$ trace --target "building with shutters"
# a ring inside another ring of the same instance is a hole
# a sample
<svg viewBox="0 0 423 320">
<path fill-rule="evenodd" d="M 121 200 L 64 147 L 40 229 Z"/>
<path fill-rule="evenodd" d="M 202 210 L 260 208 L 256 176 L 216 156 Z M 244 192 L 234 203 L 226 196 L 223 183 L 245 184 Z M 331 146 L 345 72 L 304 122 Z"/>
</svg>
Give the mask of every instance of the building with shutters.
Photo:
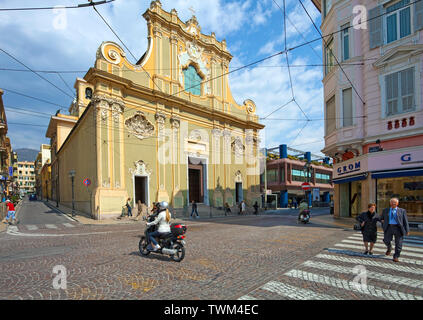
<svg viewBox="0 0 423 320">
<path fill-rule="evenodd" d="M 334 205 L 335 216 L 355 216 L 366 209 L 369 202 L 376 202 L 379 211 L 388 206 L 390 197 L 399 197 L 401 207 L 405 208 L 411 217 L 423 218 L 423 96 L 422 83 L 423 61 L 423 1 L 397 0 L 390 1 L 384 0 L 354 1 L 338 0 L 311 0 L 322 14 L 321 30 L 323 35 L 328 35 L 323 42 L 324 64 L 324 78 L 325 146 L 322 152 L 334 159 L 334 172 L 333 181 L 335 185 Z"/>
<path fill-rule="evenodd" d="M 332 181 L 333 169 L 328 157 L 322 158 L 309 152 L 289 148 L 285 143 L 275 148 L 266 148 L 266 169 L 260 177 L 263 198 L 263 202 L 267 208 L 280 208 L 295 207 L 295 201 L 298 206 L 301 200 L 308 201 L 310 207 L 329 207 L 333 194 L 333 185 Z M 310 190 L 305 192 L 302 188 L 302 184 L 306 182 L 310 184 Z M 306 163 L 310 162 L 308 173 Z M 267 189 L 267 197 L 263 196 Z"/>
<path fill-rule="evenodd" d="M 51 161 L 52 197 L 61 204 L 92 215 L 96 220 L 119 216 L 128 197 L 134 207 L 140 201 L 150 206 L 154 201 L 168 201 L 176 215 L 187 215 L 192 199 L 198 203 L 200 215 L 216 215 L 224 213 L 223 206 L 226 202 L 231 206 L 244 199 L 250 205 L 260 200 L 259 163 L 258 159 L 259 131 L 265 127 L 259 123 L 254 102 L 248 99 L 239 105 L 232 96 L 228 81 L 229 64 L 232 57 L 227 49 L 226 40 L 218 41 L 213 33 L 206 35 L 201 32 L 201 28 L 195 16 L 185 22 L 181 21 L 175 9 L 170 12 L 163 11 L 160 1 L 154 1 L 143 15 L 148 27 L 148 49 L 138 61 L 132 61 L 121 47 L 113 42 L 103 42 L 98 49 L 94 66 L 88 70 L 83 79 L 77 79 L 75 85 L 77 98 L 69 109 L 70 115 L 56 114 L 51 120 L 46 136 L 51 139 L 52 151 Z M 88 187 L 82 183 L 87 178 L 92 182 Z"/>
</svg>

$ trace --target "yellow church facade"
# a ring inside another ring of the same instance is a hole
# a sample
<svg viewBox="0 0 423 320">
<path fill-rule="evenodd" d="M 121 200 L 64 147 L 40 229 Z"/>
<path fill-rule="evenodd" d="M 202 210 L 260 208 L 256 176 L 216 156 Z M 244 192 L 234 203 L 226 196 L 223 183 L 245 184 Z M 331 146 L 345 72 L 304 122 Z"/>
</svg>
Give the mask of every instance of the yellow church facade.
<svg viewBox="0 0 423 320">
<path fill-rule="evenodd" d="M 98 49 L 94 66 L 87 72 L 83 79 L 77 79 L 75 86 L 77 97 L 69 110 L 70 116 L 56 114 L 51 120 L 47 135 L 52 141 L 52 197 L 62 204 L 71 207 L 73 202 L 76 210 L 91 214 L 93 218 L 104 219 L 120 215 L 126 201 L 129 197 L 133 206 L 140 201 L 150 206 L 154 201 L 168 201 L 177 215 L 186 215 L 192 199 L 214 215 L 223 214 L 222 206 L 227 202 L 231 207 L 244 200 L 250 205 L 260 201 L 259 131 L 265 127 L 259 123 L 255 103 L 247 98 L 241 105 L 233 99 L 228 82 L 229 63 L 232 57 L 227 49 L 225 40 L 219 42 L 213 33 L 209 35 L 202 34 L 195 15 L 184 24 L 179 18 L 175 9 L 170 12 L 163 11 L 160 1 L 154 1 L 143 15 L 148 27 L 148 50 L 135 64 L 131 63 L 127 53 L 115 42 L 103 42 Z M 66 132 L 66 139 L 58 139 L 59 132 Z M 72 187 L 70 172 L 74 172 L 74 186 Z M 88 178 L 92 184 L 82 184 Z"/>
</svg>

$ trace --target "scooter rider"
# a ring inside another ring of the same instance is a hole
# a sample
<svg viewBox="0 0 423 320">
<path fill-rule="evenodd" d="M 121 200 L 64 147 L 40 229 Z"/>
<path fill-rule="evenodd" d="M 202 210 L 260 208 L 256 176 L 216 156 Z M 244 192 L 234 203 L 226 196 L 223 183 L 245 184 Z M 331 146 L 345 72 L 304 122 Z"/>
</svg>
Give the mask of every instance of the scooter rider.
<svg viewBox="0 0 423 320">
<path fill-rule="evenodd" d="M 303 199 L 300 203 L 299 207 L 299 211 L 298 220 L 299 221 L 301 220 L 301 216 L 303 212 L 303 211 L 308 210 L 308 205 L 306 201 L 304 200 Z"/>
<path fill-rule="evenodd" d="M 158 225 L 157 230 L 153 232 L 148 234 L 150 241 L 151 245 L 154 251 L 161 249 L 157 242 L 155 238 L 163 234 L 169 233 L 171 232 L 170 227 L 170 223 L 171 217 L 170 213 L 168 209 L 168 202 L 163 201 L 156 204 L 157 208 L 157 212 L 158 214 L 152 222 L 148 222 L 146 226 Z"/>
</svg>

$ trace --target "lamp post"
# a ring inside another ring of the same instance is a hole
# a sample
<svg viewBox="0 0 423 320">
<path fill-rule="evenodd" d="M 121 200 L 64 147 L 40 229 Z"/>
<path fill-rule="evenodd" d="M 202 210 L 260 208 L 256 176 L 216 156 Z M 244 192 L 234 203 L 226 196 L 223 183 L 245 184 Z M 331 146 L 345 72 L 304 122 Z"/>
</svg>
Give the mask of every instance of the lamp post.
<svg viewBox="0 0 423 320">
<path fill-rule="evenodd" d="M 75 211 L 74 194 L 74 184 L 75 172 L 76 174 L 75 170 L 70 170 L 69 173 L 69 177 L 71 178 L 72 184 L 72 216 L 75 216 Z"/>
<path fill-rule="evenodd" d="M 307 161 L 303 168 L 303 171 L 305 175 L 305 179 L 307 183 L 310 183 L 310 173 L 311 165 L 309 161 Z M 309 198 L 311 194 L 311 191 L 308 195 L 308 198 L 307 195 L 307 191 L 303 191 L 305 192 L 305 196 L 307 201 L 308 211 L 310 208 L 310 200 Z"/>
<path fill-rule="evenodd" d="M 46 197 L 48 203 L 48 180 L 46 180 Z"/>
</svg>

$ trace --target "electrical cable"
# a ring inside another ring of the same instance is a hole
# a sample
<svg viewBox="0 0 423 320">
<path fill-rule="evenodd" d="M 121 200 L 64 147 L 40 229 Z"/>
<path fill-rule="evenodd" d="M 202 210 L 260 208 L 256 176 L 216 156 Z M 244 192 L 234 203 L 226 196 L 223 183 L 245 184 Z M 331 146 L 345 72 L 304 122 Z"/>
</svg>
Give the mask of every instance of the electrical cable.
<svg viewBox="0 0 423 320">
<path fill-rule="evenodd" d="M 102 0 L 104 1 L 92 2 L 91 2 L 87 4 L 81 4 L 74 6 L 68 6 L 38 7 L 18 8 L 0 8 L 0 11 L 31 11 L 44 10 L 65 9 L 75 9 L 87 7 L 96 5 L 100 5 L 109 3 L 114 1 L 116 0 Z"/>
</svg>

